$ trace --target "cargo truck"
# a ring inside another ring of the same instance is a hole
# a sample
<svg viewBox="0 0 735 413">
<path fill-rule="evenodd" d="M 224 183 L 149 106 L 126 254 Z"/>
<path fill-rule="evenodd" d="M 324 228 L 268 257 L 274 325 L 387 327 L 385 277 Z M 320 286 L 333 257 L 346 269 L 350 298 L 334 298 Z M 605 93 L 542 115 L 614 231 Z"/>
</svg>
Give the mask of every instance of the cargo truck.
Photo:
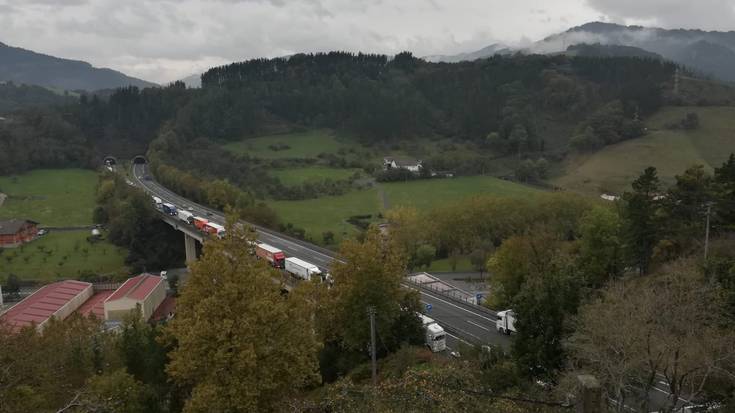
<svg viewBox="0 0 735 413">
<path fill-rule="evenodd" d="M 423 325 L 425 340 L 425 345 L 433 352 L 438 352 L 446 350 L 446 334 L 443 328 L 432 319 L 422 314 L 418 313 L 418 315 Z"/>
<path fill-rule="evenodd" d="M 158 196 L 153 196 L 152 199 L 154 204 L 156 208 L 160 210 L 161 208 L 162 202 L 161 198 L 157 197 Z"/>
<path fill-rule="evenodd" d="M 295 257 L 290 257 L 285 259 L 285 269 L 287 272 L 300 279 L 306 280 L 310 280 L 312 276 L 317 276 L 321 277 L 322 273 L 320 269 L 315 265 L 307 262 Z"/>
<path fill-rule="evenodd" d="M 178 210 L 177 212 L 177 216 L 179 220 L 188 224 L 192 224 L 194 215 L 190 212 L 183 210 Z"/>
<path fill-rule="evenodd" d="M 259 243 L 256 247 L 256 257 L 267 260 L 272 267 L 284 269 L 285 264 L 285 254 L 281 250 L 271 246 L 267 244 Z"/>
<path fill-rule="evenodd" d="M 194 217 L 193 218 L 193 222 L 196 228 L 200 230 L 200 231 L 204 231 L 204 228 L 208 221 L 207 219 L 200 217 L 196 216 Z"/>
<path fill-rule="evenodd" d="M 177 210 L 176 206 L 170 203 L 162 203 L 161 208 L 161 209 L 164 213 L 172 216 L 176 216 L 177 214 Z"/>
<path fill-rule="evenodd" d="M 498 320 L 496 322 L 496 328 L 499 333 L 510 335 L 512 331 L 513 333 L 517 332 L 515 326 L 515 313 L 511 310 L 505 310 L 497 313 Z"/>
<path fill-rule="evenodd" d="M 219 238 L 223 238 L 225 234 L 226 231 L 224 226 L 217 224 L 213 222 L 209 222 L 204 225 L 204 231 Z"/>
</svg>

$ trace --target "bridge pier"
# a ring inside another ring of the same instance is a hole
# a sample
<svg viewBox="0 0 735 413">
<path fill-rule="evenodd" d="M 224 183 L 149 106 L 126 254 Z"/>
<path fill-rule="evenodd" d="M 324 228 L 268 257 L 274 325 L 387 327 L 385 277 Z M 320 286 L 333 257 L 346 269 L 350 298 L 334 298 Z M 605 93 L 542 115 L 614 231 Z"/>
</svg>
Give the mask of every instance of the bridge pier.
<svg viewBox="0 0 735 413">
<path fill-rule="evenodd" d="M 196 250 L 196 239 L 184 232 L 185 249 L 186 257 L 186 262 L 197 261 Z"/>
</svg>

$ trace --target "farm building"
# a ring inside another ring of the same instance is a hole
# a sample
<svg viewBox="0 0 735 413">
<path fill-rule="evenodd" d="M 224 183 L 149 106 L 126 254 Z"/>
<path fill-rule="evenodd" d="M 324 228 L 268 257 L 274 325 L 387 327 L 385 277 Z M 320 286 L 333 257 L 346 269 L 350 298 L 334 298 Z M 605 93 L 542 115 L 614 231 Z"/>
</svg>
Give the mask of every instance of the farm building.
<svg viewBox="0 0 735 413">
<path fill-rule="evenodd" d="M 397 169 L 405 169 L 412 172 L 417 173 L 421 171 L 422 165 L 422 161 L 413 159 L 392 157 L 385 157 L 383 160 L 383 166 L 384 170 Z"/>
<path fill-rule="evenodd" d="M 52 318 L 63 320 L 84 304 L 93 294 L 93 287 L 91 283 L 71 280 L 67 280 L 47 285 L 38 290 L 11 308 L 1 316 L 2 320 L 17 329 L 35 324 L 37 330 L 41 332 Z"/>
<path fill-rule="evenodd" d="M 16 246 L 31 240 L 38 234 L 38 223 L 31 220 L 11 219 L 0 221 L 0 247 L 9 247 Z"/>
<path fill-rule="evenodd" d="M 165 283 L 162 277 L 147 274 L 143 274 L 138 276 L 130 278 L 104 301 L 104 318 L 108 321 L 120 321 L 129 313 L 139 308 L 143 319 L 148 321 L 155 311 L 166 297 L 166 292 Z"/>
</svg>

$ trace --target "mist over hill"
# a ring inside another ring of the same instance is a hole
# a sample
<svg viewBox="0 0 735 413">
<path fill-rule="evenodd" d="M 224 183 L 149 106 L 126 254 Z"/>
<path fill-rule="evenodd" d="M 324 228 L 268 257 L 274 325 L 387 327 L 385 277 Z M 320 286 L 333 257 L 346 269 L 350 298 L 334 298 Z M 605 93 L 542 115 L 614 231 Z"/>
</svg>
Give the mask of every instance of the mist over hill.
<svg viewBox="0 0 735 413">
<path fill-rule="evenodd" d="M 120 72 L 106 68 L 97 68 L 86 62 L 55 57 L 0 43 L 0 81 L 10 81 L 17 84 L 27 84 L 67 90 L 84 90 L 89 91 L 129 86 L 146 87 L 159 86 L 154 83 L 128 76 Z"/>
<path fill-rule="evenodd" d="M 726 81 L 735 81 L 735 31 L 722 32 L 697 30 L 652 28 L 639 26 L 629 26 L 600 22 L 591 22 L 545 38 L 526 47 L 512 49 L 508 48 L 500 49 L 493 45 L 474 52 L 448 56 L 427 57 L 433 61 L 455 62 L 465 60 L 474 60 L 504 53 L 547 54 L 569 53 L 575 55 L 602 56 L 656 57 L 655 55 L 682 65 L 702 74 Z M 575 47 L 580 45 L 596 46 L 582 49 Z M 612 49 L 611 46 L 625 46 Z"/>
</svg>

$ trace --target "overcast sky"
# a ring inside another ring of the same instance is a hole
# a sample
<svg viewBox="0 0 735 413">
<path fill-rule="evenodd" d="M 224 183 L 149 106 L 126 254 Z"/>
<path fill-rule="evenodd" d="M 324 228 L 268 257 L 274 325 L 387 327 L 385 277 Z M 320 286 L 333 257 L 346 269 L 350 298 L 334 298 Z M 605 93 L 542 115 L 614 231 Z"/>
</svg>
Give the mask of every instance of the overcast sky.
<svg viewBox="0 0 735 413">
<path fill-rule="evenodd" d="M 474 50 L 498 41 L 512 45 L 523 44 L 589 21 L 597 20 L 631 24 L 653 25 L 668 28 L 699 28 L 713 30 L 735 30 L 735 0 L 209 0 L 0 0 L 0 42 L 62 57 L 85 60 L 99 67 L 109 67 L 143 79 L 163 83 L 184 77 L 215 65 L 257 57 L 272 57 L 295 53 L 335 50 L 364 51 L 392 54 L 404 50 L 412 50 L 416 56 L 435 54 L 453 54 Z"/>
</svg>

